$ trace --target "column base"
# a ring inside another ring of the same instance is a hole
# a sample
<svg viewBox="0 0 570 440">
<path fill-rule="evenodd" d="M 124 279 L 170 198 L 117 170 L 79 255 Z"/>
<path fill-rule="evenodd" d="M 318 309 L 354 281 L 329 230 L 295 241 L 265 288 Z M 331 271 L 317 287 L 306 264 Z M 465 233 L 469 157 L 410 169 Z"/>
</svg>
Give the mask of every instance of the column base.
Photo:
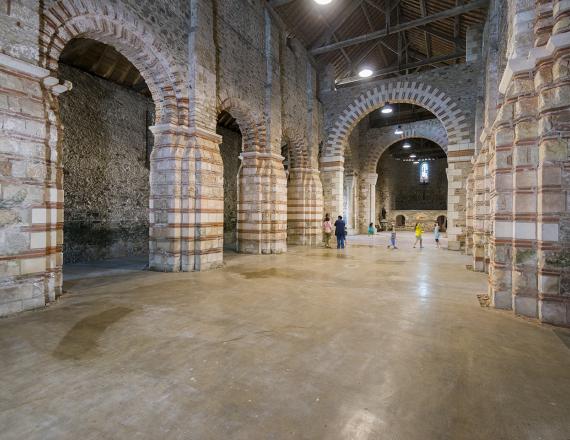
<svg viewBox="0 0 570 440">
<path fill-rule="evenodd" d="M 543 297 L 538 300 L 538 317 L 541 322 L 554 325 L 570 327 L 570 298 L 560 297 Z"/>
<path fill-rule="evenodd" d="M 518 315 L 524 316 L 530 318 L 538 318 L 538 298 L 534 297 L 515 295 L 512 298 L 512 305 L 514 313 Z"/>
<path fill-rule="evenodd" d="M 510 291 L 499 291 L 490 293 L 491 303 L 492 307 L 499 309 L 506 310 L 512 310 L 512 295 Z"/>
</svg>

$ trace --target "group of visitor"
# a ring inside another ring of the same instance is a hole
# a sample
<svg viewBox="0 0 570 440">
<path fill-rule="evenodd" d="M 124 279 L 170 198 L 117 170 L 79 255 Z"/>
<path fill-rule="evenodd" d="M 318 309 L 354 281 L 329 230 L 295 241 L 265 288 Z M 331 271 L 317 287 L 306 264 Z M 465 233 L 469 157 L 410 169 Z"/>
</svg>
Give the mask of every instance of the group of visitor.
<svg viewBox="0 0 570 440">
<path fill-rule="evenodd" d="M 330 248 L 330 240 L 332 236 L 333 227 L 334 225 L 336 240 L 337 238 L 337 249 L 344 249 L 346 240 L 347 232 L 346 224 L 340 214 L 333 225 L 330 218 L 329 214 L 326 214 L 323 224 L 323 236 L 325 247 Z M 414 230 L 415 234 L 415 242 L 412 248 L 416 248 L 418 242 L 421 250 L 423 247 L 423 235 L 424 231 L 422 227 L 419 223 L 416 223 Z M 393 249 L 399 249 L 396 245 L 396 228 L 394 224 L 392 224 L 390 234 L 390 242 L 387 247 Z M 434 236 L 436 247 L 440 249 L 440 225 L 436 222 L 434 225 Z M 368 229 L 368 235 L 372 237 L 375 233 L 375 228 L 373 223 L 370 223 Z"/>
<path fill-rule="evenodd" d="M 347 232 L 346 224 L 340 214 L 337 219 L 333 225 L 330 218 L 329 214 L 326 214 L 325 218 L 323 222 L 323 235 L 324 239 L 325 247 L 330 248 L 330 241 L 332 234 L 333 227 L 334 225 L 335 230 L 335 234 L 337 241 L 337 249 L 344 249 L 346 240 Z"/>
</svg>

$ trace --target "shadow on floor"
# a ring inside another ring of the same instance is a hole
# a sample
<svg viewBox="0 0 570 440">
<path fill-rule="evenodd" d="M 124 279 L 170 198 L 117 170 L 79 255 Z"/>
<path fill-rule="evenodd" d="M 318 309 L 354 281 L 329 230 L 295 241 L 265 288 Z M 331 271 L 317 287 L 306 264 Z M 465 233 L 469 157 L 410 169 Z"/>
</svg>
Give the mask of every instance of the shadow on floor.
<svg viewBox="0 0 570 440">
<path fill-rule="evenodd" d="M 81 263 L 67 264 L 63 265 L 63 274 L 64 282 L 78 280 L 88 278 L 105 277 L 109 276 L 120 275 L 143 271 L 148 269 L 148 255 L 137 256 Z"/>
</svg>

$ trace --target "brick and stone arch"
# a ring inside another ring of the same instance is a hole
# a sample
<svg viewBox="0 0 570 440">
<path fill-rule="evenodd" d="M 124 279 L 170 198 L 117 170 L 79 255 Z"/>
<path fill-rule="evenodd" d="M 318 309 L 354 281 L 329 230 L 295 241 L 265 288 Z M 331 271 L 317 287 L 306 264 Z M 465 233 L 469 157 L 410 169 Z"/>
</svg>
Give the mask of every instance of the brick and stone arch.
<svg viewBox="0 0 570 440">
<path fill-rule="evenodd" d="M 418 105 L 432 112 L 444 126 L 447 137 L 449 188 L 449 202 L 448 206 L 450 223 L 449 232 L 449 248 L 457 250 L 463 247 L 465 219 L 465 194 L 455 182 L 463 181 L 471 167 L 470 160 L 473 154 L 472 128 L 461 108 L 446 93 L 423 82 L 398 82 L 385 82 L 360 94 L 337 115 L 328 131 L 327 142 L 320 160 L 323 184 L 325 212 L 343 212 L 343 191 L 344 157 L 350 134 L 361 120 L 371 112 L 381 107 L 386 103 L 406 103 Z M 376 172 L 361 176 L 370 186 Z"/>
<path fill-rule="evenodd" d="M 366 173 L 375 173 L 379 161 L 383 153 L 389 149 L 395 143 L 406 139 L 421 138 L 433 141 L 440 146 L 445 153 L 448 154 L 448 141 L 446 131 L 440 123 L 432 123 L 428 124 L 408 124 L 410 127 L 403 126 L 403 135 L 393 135 L 393 127 L 389 127 L 388 137 L 378 139 L 380 140 L 373 148 L 369 150 L 367 155 L 362 164 L 362 170 Z"/>
<path fill-rule="evenodd" d="M 112 46 L 130 61 L 137 69 L 147 84 L 156 106 L 156 120 L 158 124 L 168 123 L 177 125 L 187 123 L 189 101 L 184 78 L 174 61 L 163 48 L 163 44 L 138 19 L 119 4 L 114 4 L 107 0 L 95 0 L 87 2 L 76 0 L 56 1 L 43 15 L 40 38 L 40 64 L 57 76 L 58 62 L 61 53 L 69 41 L 75 38 L 89 38 Z"/>
<path fill-rule="evenodd" d="M 224 111 L 230 114 L 236 121 L 242 135 L 242 152 L 250 152 L 263 151 L 266 144 L 265 125 L 261 119 L 255 117 L 244 102 L 238 98 L 233 97 L 229 97 L 219 101 L 217 108 L 217 113 L 218 117 Z"/>
<path fill-rule="evenodd" d="M 446 94 L 423 83 L 384 83 L 380 88 L 376 87 L 362 94 L 351 103 L 339 116 L 329 131 L 323 157 L 342 157 L 348 137 L 356 125 L 369 113 L 383 106 L 386 102 L 395 103 L 407 103 L 421 106 L 432 112 L 441 122 L 445 128 L 449 145 L 469 144 L 471 142 L 469 125 L 460 109 Z"/>
<path fill-rule="evenodd" d="M 358 229 L 362 232 L 366 231 L 369 223 L 372 221 L 377 221 L 377 209 L 376 194 L 378 187 L 378 165 L 383 153 L 396 143 L 407 139 L 420 138 L 430 140 L 436 143 L 447 153 L 447 139 L 446 134 L 441 124 L 424 124 L 423 128 L 415 129 L 403 129 L 404 133 L 398 136 L 393 135 L 393 127 L 389 127 L 389 135 L 384 138 L 380 138 L 378 143 L 369 151 L 361 166 L 362 173 L 359 180 L 359 212 L 361 215 L 358 222 Z"/>
<path fill-rule="evenodd" d="M 290 161 L 289 168 L 302 168 L 307 169 L 311 167 L 310 159 L 309 155 L 308 142 L 304 136 L 296 130 L 292 129 L 284 129 L 283 132 L 281 145 L 286 144 L 289 152 L 289 157 Z"/>
</svg>

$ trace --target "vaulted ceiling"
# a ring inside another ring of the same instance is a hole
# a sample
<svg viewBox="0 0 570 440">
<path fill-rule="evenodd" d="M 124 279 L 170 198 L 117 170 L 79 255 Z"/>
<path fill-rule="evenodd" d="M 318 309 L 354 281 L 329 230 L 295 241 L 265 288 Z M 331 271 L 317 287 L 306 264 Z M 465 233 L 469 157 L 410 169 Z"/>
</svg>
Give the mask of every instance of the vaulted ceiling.
<svg viewBox="0 0 570 440">
<path fill-rule="evenodd" d="M 64 49 L 60 57 L 60 62 L 80 69 L 102 78 L 131 89 L 137 92 L 150 97 L 150 91 L 138 70 L 131 62 L 111 46 L 99 42 L 91 39 L 77 38 L 70 41 Z"/>
<path fill-rule="evenodd" d="M 328 5 L 319 5 L 313 0 L 268 0 L 269 5 L 278 13 L 294 37 L 298 38 L 309 50 L 319 63 L 331 63 L 335 66 L 337 83 L 351 82 L 363 66 L 374 70 L 376 76 L 393 76 L 465 61 L 465 40 L 468 27 L 485 23 L 487 0 L 472 0 L 468 2 L 463 0 L 332 0 Z"/>
</svg>

